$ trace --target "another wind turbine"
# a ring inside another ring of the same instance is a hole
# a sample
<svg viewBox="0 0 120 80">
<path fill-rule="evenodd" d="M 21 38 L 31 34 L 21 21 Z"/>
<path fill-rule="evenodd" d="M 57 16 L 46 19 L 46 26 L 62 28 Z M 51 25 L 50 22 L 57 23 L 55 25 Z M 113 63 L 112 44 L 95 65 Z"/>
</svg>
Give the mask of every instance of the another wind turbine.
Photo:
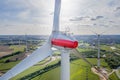
<svg viewBox="0 0 120 80">
<path fill-rule="evenodd" d="M 97 34 L 97 44 L 98 54 L 97 58 L 98 56 L 98 60 L 97 67 L 100 67 L 100 36 L 104 33 L 106 32 L 104 32 L 100 33 L 100 34 L 93 31 L 92 31 L 96 36 Z"/>
<path fill-rule="evenodd" d="M 61 0 L 55 0 L 54 18 L 53 24 L 53 28 L 52 33 L 49 38 L 47 42 L 41 47 L 36 50 L 29 56 L 22 61 L 6 73 L 2 76 L 1 75 L 0 80 L 8 80 L 13 77 L 25 70 L 34 65 L 40 61 L 41 61 L 52 54 L 52 49 L 50 48 L 55 47 L 58 49 L 62 52 L 61 55 L 61 80 L 70 80 L 70 67 L 69 63 L 70 65 L 69 58 L 69 50 L 76 48 L 78 46 L 78 42 L 74 39 L 75 38 L 69 35 L 64 34 L 59 31 L 59 19 L 61 4 Z"/>
<path fill-rule="evenodd" d="M 100 34 L 97 34 L 97 39 L 98 51 L 98 62 L 97 66 L 100 67 Z"/>
<path fill-rule="evenodd" d="M 27 40 L 28 42 L 27 35 L 28 34 L 25 34 L 25 42 L 26 48 L 26 52 L 28 52 L 28 43 Z"/>
</svg>

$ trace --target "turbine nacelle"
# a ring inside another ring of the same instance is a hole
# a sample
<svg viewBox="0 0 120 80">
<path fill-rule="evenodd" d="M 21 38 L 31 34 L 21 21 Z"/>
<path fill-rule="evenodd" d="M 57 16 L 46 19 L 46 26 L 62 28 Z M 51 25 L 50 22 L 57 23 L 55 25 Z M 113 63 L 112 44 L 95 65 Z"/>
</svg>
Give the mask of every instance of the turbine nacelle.
<svg viewBox="0 0 120 80">
<path fill-rule="evenodd" d="M 78 46 L 78 42 L 74 37 L 69 34 L 59 32 L 55 32 L 57 33 L 54 33 L 52 38 L 51 41 L 52 46 L 57 47 L 55 48 L 62 49 L 60 48 L 64 49 L 62 48 L 69 49 L 73 49 L 77 47 Z"/>
<path fill-rule="evenodd" d="M 78 46 L 78 42 L 76 41 L 67 40 L 63 39 L 57 39 L 53 38 L 51 42 L 52 44 L 53 45 L 62 47 L 67 48 L 68 48 L 72 49 L 77 47 Z"/>
</svg>

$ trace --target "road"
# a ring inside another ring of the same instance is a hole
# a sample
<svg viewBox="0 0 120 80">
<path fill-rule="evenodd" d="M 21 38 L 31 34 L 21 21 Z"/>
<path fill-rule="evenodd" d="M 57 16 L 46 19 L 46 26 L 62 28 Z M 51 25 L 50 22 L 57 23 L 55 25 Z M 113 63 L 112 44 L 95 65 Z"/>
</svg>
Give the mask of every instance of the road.
<svg viewBox="0 0 120 80">
<path fill-rule="evenodd" d="M 59 57 L 61 56 L 50 56 L 52 57 L 48 57 L 44 63 L 37 64 L 34 66 L 42 65 L 40 66 L 45 66 L 54 61 L 61 58 Z"/>
</svg>

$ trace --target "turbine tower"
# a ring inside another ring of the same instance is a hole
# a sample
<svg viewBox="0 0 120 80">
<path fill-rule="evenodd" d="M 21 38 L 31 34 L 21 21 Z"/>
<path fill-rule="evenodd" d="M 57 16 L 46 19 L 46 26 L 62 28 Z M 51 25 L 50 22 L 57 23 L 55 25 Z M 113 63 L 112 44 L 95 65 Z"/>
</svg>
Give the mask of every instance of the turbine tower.
<svg viewBox="0 0 120 80">
<path fill-rule="evenodd" d="M 24 51 L 28 52 L 28 44 L 27 40 L 28 42 L 27 35 L 26 33 L 25 35 L 25 41 L 26 49 L 25 47 L 26 50 Z"/>
<path fill-rule="evenodd" d="M 98 52 L 96 53 L 98 53 L 97 58 L 98 58 L 97 67 L 100 67 L 100 37 L 104 32 L 105 34 L 105 31 L 101 33 L 97 33 L 91 30 L 97 37 L 97 48 Z"/>
<path fill-rule="evenodd" d="M 98 54 L 98 62 L 97 66 L 100 67 L 100 34 L 97 34 L 97 42 Z"/>
<path fill-rule="evenodd" d="M 2 76 L 1 75 L 0 80 L 8 80 L 13 77 L 22 72 L 30 67 L 34 65 L 40 61 L 41 61 L 50 56 L 51 56 L 51 55 L 53 52 L 51 48 L 54 47 L 56 47 L 61 53 L 61 80 L 70 80 L 70 64 L 69 55 L 69 51 L 76 48 L 78 46 L 78 42 L 75 40 L 73 36 L 64 34 L 65 33 L 61 33 L 59 30 L 59 19 L 61 4 L 61 0 L 55 0 L 54 18 L 53 23 L 53 28 L 52 33 L 49 38 L 47 42 L 42 46 L 36 50 L 29 56 L 27 57 L 14 67 Z"/>
</svg>

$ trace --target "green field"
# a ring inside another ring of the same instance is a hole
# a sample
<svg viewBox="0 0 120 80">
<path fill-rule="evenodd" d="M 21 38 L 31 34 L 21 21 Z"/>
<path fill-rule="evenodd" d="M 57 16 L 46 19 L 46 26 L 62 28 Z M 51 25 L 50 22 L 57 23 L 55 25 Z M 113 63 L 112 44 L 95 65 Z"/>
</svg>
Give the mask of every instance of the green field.
<svg viewBox="0 0 120 80">
<path fill-rule="evenodd" d="M 88 80 L 86 79 L 91 80 L 100 80 L 98 76 L 91 71 L 91 66 L 87 63 L 81 59 L 76 60 L 72 61 L 70 65 L 71 69 L 70 69 L 71 71 L 70 76 L 70 80 Z M 38 76 L 37 76 L 31 80 L 60 80 L 60 65 L 59 67 L 52 69 L 51 70 L 44 73 Z M 45 67 L 47 66 L 42 64 L 46 62 L 46 60 L 42 60 L 44 61 L 38 63 L 38 65 L 33 66 L 23 72 L 19 74 L 10 80 L 18 80 L 23 77 L 32 73 L 40 70 L 44 68 Z M 19 61 L 15 62 L 3 63 L 0 63 L 0 70 L 5 72 L 17 64 Z M 111 72 L 112 71 L 108 65 L 103 58 L 102 60 L 101 58 L 101 67 L 102 67 L 106 68 L 108 72 Z M 25 46 L 12 46 L 9 48 L 14 49 L 14 53 L 16 51 L 24 51 L 25 47 Z M 95 58 L 88 58 L 86 59 L 94 65 L 97 65 L 97 59 Z M 87 51 L 87 52 L 94 51 L 93 49 L 89 48 L 85 49 L 77 49 L 82 53 L 83 51 L 83 53 Z M 109 46 L 101 45 L 101 49 L 108 51 L 112 51 L 111 50 Z M 113 73 L 110 77 L 110 80 L 118 80 L 117 76 Z M 58 62 L 60 60 L 55 60 L 57 61 L 54 61 L 48 64 L 48 65 L 52 65 Z M 10 57 L 6 58 L 5 58 L 1 60 L 0 61 L 0 62 L 4 61 L 10 58 Z M 57 55 L 61 54 L 59 52 L 55 52 L 56 56 Z"/>
<path fill-rule="evenodd" d="M 111 51 L 113 50 L 111 49 L 110 46 L 105 45 L 101 45 L 100 47 L 102 50 Z"/>
<path fill-rule="evenodd" d="M 109 76 L 109 80 L 120 80 L 117 76 L 115 72 Z"/>
<path fill-rule="evenodd" d="M 99 77 L 92 72 L 91 73 L 91 69 L 90 65 L 85 62 L 81 59 L 73 61 L 71 63 L 71 80 L 86 80 L 86 78 L 89 78 L 89 80 L 95 80 L 93 79 L 98 80 L 99 80 Z M 51 70 L 43 74 L 32 79 L 33 80 L 60 80 L 60 67 L 58 67 L 56 68 Z M 20 74 L 10 80 L 16 80 L 22 77 L 38 70 L 43 68 L 44 67 L 46 66 L 35 65 L 37 66 L 34 66 L 26 70 Z M 12 63 L 4 64 L 5 65 L 1 66 L 1 69 L 9 69 L 15 65 L 15 64 L 19 62 L 10 62 Z M 96 59 L 90 59 L 88 60 L 92 62 L 93 60 L 95 64 L 96 63 Z M 49 65 L 55 64 L 57 61 L 53 61 L 55 62 L 51 62 Z M 8 67 L 6 66 L 11 65 Z M 105 64 L 104 61 L 103 64 Z M 4 67 L 5 66 L 7 67 Z M 86 77 L 87 76 L 89 77 Z"/>
<path fill-rule="evenodd" d="M 19 52 L 17 51 L 23 52 L 24 52 L 24 51 L 26 47 L 25 45 L 11 45 L 10 48 L 11 49 L 15 50 L 12 52 Z"/>
<path fill-rule="evenodd" d="M 91 69 L 90 65 L 85 62 L 81 59 L 77 59 L 79 60 L 72 61 L 71 64 L 71 80 L 86 80 L 88 78 L 90 80 L 99 80 L 99 77 L 95 74 L 92 72 L 91 73 Z M 47 72 L 32 79 L 33 80 L 60 80 L 60 67 L 58 67 L 56 68 L 51 70 Z M 16 76 L 17 77 L 10 79 L 13 80 L 17 80 L 22 77 L 38 70 L 43 68 L 44 67 L 46 66 L 37 65 L 35 66 L 34 66 L 26 70 L 20 74 Z M 0 69 L 3 70 L 7 71 L 9 69 L 18 63 L 19 62 L 9 62 L 11 63 L 1 64 Z M 90 61 L 91 62 L 95 64 L 93 65 L 95 65 L 97 61 L 96 58 L 88 58 L 86 59 Z M 101 65 L 107 68 L 108 70 L 109 68 L 108 66 L 103 59 L 101 59 Z M 113 80 L 117 80 L 117 76 L 116 78 L 115 74 L 113 74 L 109 77 Z M 50 65 L 55 64 L 57 61 L 55 61 L 49 64 Z M 39 63 L 39 64 L 44 62 L 45 61 Z"/>
<path fill-rule="evenodd" d="M 18 52 L 22 52 L 21 53 L 25 51 L 25 46 L 23 45 L 11 45 L 9 48 L 13 50 L 12 54 L 9 55 L 12 55 L 4 58 L 2 58 L 0 59 L 0 63 L 6 61 L 4 60 L 10 59 L 13 55 L 14 54 Z"/>
<path fill-rule="evenodd" d="M 90 65 L 85 62 L 81 59 L 73 61 L 71 63 L 71 77 L 70 75 L 71 80 L 86 80 L 88 77 L 88 80 L 99 80 L 99 77 L 91 71 L 91 69 Z M 43 74 L 32 79 L 33 80 L 60 80 L 60 67 L 59 67 L 57 68 L 56 68 Z M 105 67 L 110 71 L 111 70 L 107 64 L 108 63 L 104 63 L 106 62 L 102 59 L 101 61 L 101 65 Z M 90 59 L 92 58 L 88 58 L 89 61 L 95 64 L 96 64 L 97 60 L 94 58 Z"/>
<path fill-rule="evenodd" d="M 71 77 L 70 75 L 71 79 L 72 80 L 86 80 L 86 78 L 89 78 L 89 80 L 99 80 L 99 77 L 92 72 L 91 73 L 91 69 L 90 65 L 85 62 L 81 59 L 73 61 L 72 60 L 70 67 L 71 65 Z M 56 68 L 43 74 L 32 79 L 33 80 L 60 80 L 60 67 L 59 67 L 57 68 Z M 92 60 L 91 58 L 90 60 Z"/>
<path fill-rule="evenodd" d="M 10 80 L 15 80 L 23 77 L 32 73 L 41 69 L 45 67 L 47 65 L 40 65 L 46 62 L 47 60 L 46 59 L 42 61 L 37 64 L 38 65 L 33 66 L 19 74 Z M 54 61 L 48 64 L 47 66 L 50 65 L 52 65 L 58 62 L 60 60 L 55 60 L 57 61 Z"/>
<path fill-rule="evenodd" d="M 10 69 L 18 63 L 20 62 L 18 61 L 14 62 L 4 63 L 0 63 L 0 71 L 5 72 Z"/>
<path fill-rule="evenodd" d="M 10 56 L 4 57 L 6 58 L 1 58 L 0 61 L 0 71 L 4 73 L 5 72 L 10 69 L 18 63 L 21 61 L 14 61 L 6 62 L 6 61 L 11 59 L 13 56 L 13 54 L 17 53 L 18 52 L 24 52 L 25 46 L 23 45 L 12 45 L 8 48 L 13 49 L 12 55 L 11 53 Z M 16 55 L 17 55 L 18 54 L 16 54 Z"/>
</svg>

